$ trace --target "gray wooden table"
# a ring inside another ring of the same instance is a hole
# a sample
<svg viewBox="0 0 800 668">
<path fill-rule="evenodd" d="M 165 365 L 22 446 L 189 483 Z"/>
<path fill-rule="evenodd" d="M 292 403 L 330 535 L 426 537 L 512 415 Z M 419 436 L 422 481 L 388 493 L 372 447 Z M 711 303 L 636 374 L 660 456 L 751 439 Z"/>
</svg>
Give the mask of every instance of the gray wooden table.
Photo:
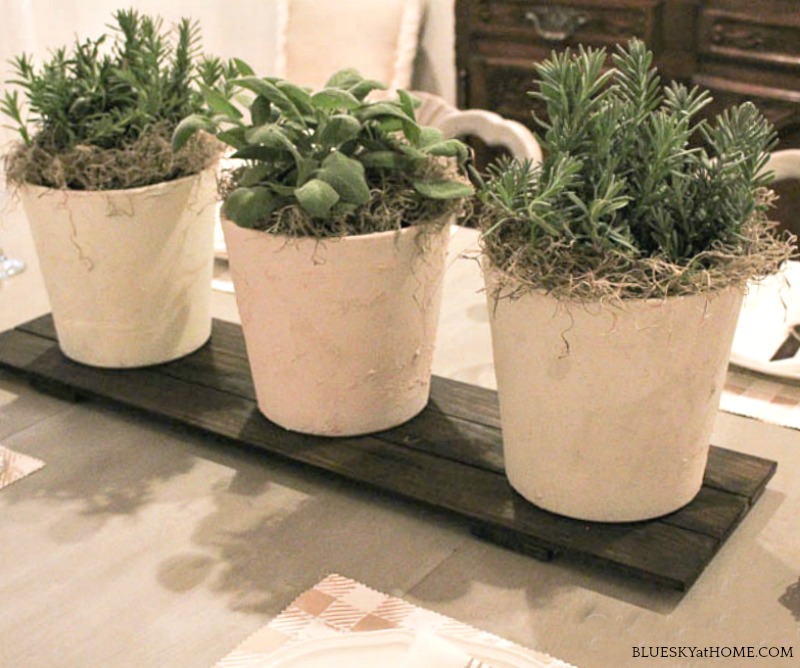
<svg viewBox="0 0 800 668">
<path fill-rule="evenodd" d="M 222 446 L 218 441 L 95 403 L 73 404 L 42 395 L 8 373 L 0 371 L 0 444 L 45 460 L 46 468 L 0 491 L 0 666 L 6 668 L 136 667 L 208 668 L 307 589 L 332 571 L 586 668 L 641 666 L 794 666 L 800 653 L 800 432 L 720 412 L 713 443 L 777 461 L 779 466 L 763 497 L 686 595 L 571 563 L 542 563 L 474 538 L 463 525 L 442 514 L 249 451 Z M 491 386 L 491 361 L 481 295 L 477 296 L 473 261 L 455 261 L 449 272 L 435 372 L 469 382 Z M 634 648 L 643 646 L 708 648 L 793 647 L 794 659 L 636 659 Z M 27 282 L 8 283 L 0 293 L 0 323 L 4 328 L 40 314 L 43 303 L 34 260 Z M 232 296 L 215 292 L 216 316 L 235 319 Z"/>
</svg>

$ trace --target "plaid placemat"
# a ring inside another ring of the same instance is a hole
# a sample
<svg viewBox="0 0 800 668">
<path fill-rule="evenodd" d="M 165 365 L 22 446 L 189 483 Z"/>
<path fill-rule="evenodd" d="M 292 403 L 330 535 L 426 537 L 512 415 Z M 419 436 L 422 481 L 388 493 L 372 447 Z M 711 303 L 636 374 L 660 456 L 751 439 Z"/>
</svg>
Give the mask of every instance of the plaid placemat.
<svg viewBox="0 0 800 668">
<path fill-rule="evenodd" d="M 1 489 L 22 478 L 40 469 L 45 465 L 42 461 L 26 455 L 15 452 L 1 445 L 0 446 L 0 489 Z"/>
<path fill-rule="evenodd" d="M 333 573 L 297 598 L 269 624 L 251 636 L 238 647 L 216 664 L 214 668 L 245 668 L 258 665 L 277 649 L 287 643 L 319 638 L 341 633 L 372 631 L 399 628 L 414 631 L 425 631 L 451 638 L 459 638 L 504 648 L 512 648 L 529 654 L 531 658 L 550 668 L 575 668 L 569 664 L 542 653 L 523 648 L 502 638 L 474 628 L 445 616 L 414 605 L 402 599 L 378 592 L 358 582 Z M 465 668 L 491 668 L 474 658 Z"/>
<path fill-rule="evenodd" d="M 730 368 L 728 372 L 720 403 L 720 409 L 727 412 L 790 428 L 800 429 L 800 385 L 748 372 Z"/>
</svg>

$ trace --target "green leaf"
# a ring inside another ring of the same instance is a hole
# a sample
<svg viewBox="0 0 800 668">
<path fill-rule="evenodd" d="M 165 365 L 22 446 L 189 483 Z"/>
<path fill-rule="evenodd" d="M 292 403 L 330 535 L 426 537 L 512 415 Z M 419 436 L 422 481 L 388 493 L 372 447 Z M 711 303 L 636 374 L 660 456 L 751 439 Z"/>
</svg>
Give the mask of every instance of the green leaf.
<svg viewBox="0 0 800 668">
<path fill-rule="evenodd" d="M 271 121 L 271 114 L 272 106 L 269 100 L 265 97 L 261 95 L 257 95 L 250 106 L 250 112 L 253 125 L 262 125 Z"/>
<path fill-rule="evenodd" d="M 216 133 L 216 126 L 212 120 L 205 116 L 197 114 L 193 114 L 180 121 L 173 133 L 172 140 L 172 145 L 173 151 L 177 151 L 185 145 L 186 143 L 197 131 L 202 130 L 212 133 Z"/>
<path fill-rule="evenodd" d="M 408 117 L 414 120 L 416 119 L 415 112 L 416 107 L 419 106 L 419 101 L 411 96 L 406 90 L 398 90 L 397 92 L 401 107 Z"/>
<path fill-rule="evenodd" d="M 217 133 L 217 138 L 221 141 L 236 149 L 240 149 L 247 145 L 244 137 L 245 135 L 245 129 L 242 127 L 235 127 Z"/>
<path fill-rule="evenodd" d="M 399 144 L 397 148 L 399 151 L 410 159 L 417 162 L 427 162 L 429 159 L 428 155 L 420 150 L 410 145 L 404 144 Z"/>
<path fill-rule="evenodd" d="M 404 157 L 393 151 L 387 150 L 379 150 L 377 151 L 371 151 L 361 154 L 358 158 L 366 168 L 375 169 L 401 169 L 407 161 Z"/>
<path fill-rule="evenodd" d="M 234 79 L 231 83 L 251 91 L 267 99 L 292 119 L 302 122 L 302 115 L 296 104 L 274 83 L 266 79 L 253 76 Z"/>
<path fill-rule="evenodd" d="M 247 76 L 234 79 L 230 83 L 250 91 L 258 95 L 261 95 L 271 100 L 277 89 L 274 84 L 266 79 L 255 76 Z"/>
<path fill-rule="evenodd" d="M 251 76 L 255 75 L 253 68 L 246 62 L 238 58 L 234 57 L 232 62 L 236 65 L 236 70 L 240 76 Z"/>
<path fill-rule="evenodd" d="M 239 176 L 238 181 L 238 185 L 241 187 L 248 187 L 255 186 L 263 179 L 269 175 L 272 170 L 271 165 L 261 163 L 244 169 Z"/>
<path fill-rule="evenodd" d="M 407 139 L 414 145 L 418 145 L 420 138 L 421 129 L 414 119 L 407 114 L 397 103 L 389 102 L 380 102 L 364 106 L 353 113 L 362 121 L 371 120 L 376 120 L 383 123 L 384 122 L 393 120 L 400 121 L 403 132 Z"/>
<path fill-rule="evenodd" d="M 293 198 L 296 190 L 296 186 L 292 186 L 284 185 L 280 183 L 273 182 L 268 184 L 268 187 L 277 195 L 281 197 L 287 198 Z"/>
<path fill-rule="evenodd" d="M 363 80 L 350 88 L 348 91 L 358 99 L 363 101 L 368 94 L 375 90 L 386 90 L 387 86 L 380 82 L 375 80 Z"/>
<path fill-rule="evenodd" d="M 301 185 L 307 181 L 313 173 L 317 171 L 320 166 L 318 159 L 303 157 L 298 157 L 296 160 L 297 171 L 296 184 Z"/>
<path fill-rule="evenodd" d="M 379 121 L 372 121 L 378 124 L 378 126 L 383 133 L 389 134 L 402 131 L 404 126 L 403 125 L 404 121 L 396 118 L 386 118 Z"/>
<path fill-rule="evenodd" d="M 369 189 L 365 176 L 365 170 L 363 164 L 356 159 L 350 158 L 337 151 L 326 157 L 318 174 L 318 178 L 330 184 L 339 194 L 344 201 L 359 204 L 365 204 L 370 198 Z"/>
<path fill-rule="evenodd" d="M 324 88 L 343 88 L 350 89 L 365 80 L 356 69 L 350 68 L 340 70 L 332 75 L 326 83 Z"/>
<path fill-rule="evenodd" d="M 254 187 L 240 187 L 229 194 L 224 203 L 223 208 L 224 215 L 242 227 L 249 228 L 254 228 L 259 222 L 267 220 L 275 208 L 276 203 L 272 194 L 268 188 L 261 186 Z"/>
<path fill-rule="evenodd" d="M 236 107 L 218 90 L 201 84 L 199 84 L 205 100 L 210 110 L 215 114 L 219 114 L 227 117 L 232 120 L 237 120 L 242 118 L 242 112 Z"/>
<path fill-rule="evenodd" d="M 445 141 L 444 135 L 442 133 L 439 129 L 432 127 L 426 126 L 421 128 L 419 146 L 421 148 L 440 143 Z"/>
<path fill-rule="evenodd" d="M 230 156 L 234 159 L 265 161 L 273 161 L 278 160 L 282 157 L 287 158 L 289 157 L 285 151 L 261 145 L 246 145 Z"/>
<path fill-rule="evenodd" d="M 340 196 L 334 188 L 325 181 L 318 179 L 312 179 L 293 192 L 300 206 L 312 216 L 322 218 L 326 217 L 334 206 L 340 200 Z"/>
<path fill-rule="evenodd" d="M 430 180 L 426 181 L 415 181 L 413 184 L 414 189 L 427 198 L 439 200 L 454 199 L 470 197 L 473 192 L 472 187 L 464 182 L 451 180 Z"/>
<path fill-rule="evenodd" d="M 276 150 L 288 151 L 298 160 L 297 149 L 289 138 L 285 135 L 280 126 L 273 124 L 267 124 L 248 130 L 245 134 L 246 140 L 251 144 L 261 145 Z"/>
<path fill-rule="evenodd" d="M 416 122 L 410 121 L 403 121 L 402 128 L 403 132 L 407 140 L 414 145 L 418 145 L 420 141 L 420 126 Z"/>
<path fill-rule="evenodd" d="M 358 108 L 363 105 L 360 100 L 351 93 L 347 91 L 334 88 L 326 88 L 312 95 L 311 101 L 314 106 L 319 109 L 336 109 L 353 110 Z"/>
<path fill-rule="evenodd" d="M 343 114 L 337 114 L 330 117 L 319 134 L 318 140 L 323 145 L 329 147 L 337 147 L 346 142 L 357 137 L 362 129 L 361 123 L 355 118 L 351 116 Z"/>
<path fill-rule="evenodd" d="M 425 147 L 421 150 L 427 154 L 436 156 L 457 158 L 461 162 L 467 161 L 468 153 L 466 146 L 461 142 L 455 139 L 447 140 L 431 145 Z"/>
<path fill-rule="evenodd" d="M 311 94 L 306 89 L 286 81 L 280 81 L 276 83 L 276 87 L 285 94 L 288 99 L 296 106 L 301 113 L 305 114 L 309 114 L 313 113 L 311 98 Z"/>
<path fill-rule="evenodd" d="M 363 106 L 356 115 L 363 120 L 372 119 L 395 118 L 416 124 L 414 118 L 409 116 L 396 102 L 379 102 Z"/>
</svg>

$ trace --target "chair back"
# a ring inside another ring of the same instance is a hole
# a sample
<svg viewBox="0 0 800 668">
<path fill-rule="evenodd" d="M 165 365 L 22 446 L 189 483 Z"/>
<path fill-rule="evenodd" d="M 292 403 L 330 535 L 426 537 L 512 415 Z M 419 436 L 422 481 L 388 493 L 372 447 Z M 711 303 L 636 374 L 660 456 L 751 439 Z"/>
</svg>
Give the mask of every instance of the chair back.
<svg viewBox="0 0 800 668">
<path fill-rule="evenodd" d="M 529 158 L 537 162 L 542 161 L 542 152 L 539 144 L 530 130 L 522 124 L 511 119 L 507 119 L 494 112 L 477 109 L 459 110 L 437 95 L 419 91 L 412 91 L 413 95 L 421 100 L 422 104 L 417 110 L 417 118 L 420 124 L 434 127 L 442 131 L 446 138 L 476 137 L 489 146 L 499 146 L 505 148 L 514 158 Z"/>
<path fill-rule="evenodd" d="M 773 171 L 775 175 L 775 181 L 780 181 L 794 179 L 800 180 L 800 149 L 786 149 L 773 152 L 767 165 L 767 169 Z"/>
</svg>

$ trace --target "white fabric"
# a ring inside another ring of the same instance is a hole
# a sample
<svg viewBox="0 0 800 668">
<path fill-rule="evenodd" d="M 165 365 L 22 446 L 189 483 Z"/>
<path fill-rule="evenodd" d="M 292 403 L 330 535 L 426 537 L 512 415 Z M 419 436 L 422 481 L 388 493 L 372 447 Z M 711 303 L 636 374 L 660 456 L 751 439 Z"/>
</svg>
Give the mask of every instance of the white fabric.
<svg viewBox="0 0 800 668">
<path fill-rule="evenodd" d="M 281 0 L 278 16 L 279 29 L 276 68 L 279 75 L 299 84 L 317 89 L 323 86 L 332 73 L 344 68 L 354 67 L 365 77 L 378 80 L 393 88 L 409 88 L 418 39 L 421 14 L 419 0 L 295 0 Z"/>
</svg>

